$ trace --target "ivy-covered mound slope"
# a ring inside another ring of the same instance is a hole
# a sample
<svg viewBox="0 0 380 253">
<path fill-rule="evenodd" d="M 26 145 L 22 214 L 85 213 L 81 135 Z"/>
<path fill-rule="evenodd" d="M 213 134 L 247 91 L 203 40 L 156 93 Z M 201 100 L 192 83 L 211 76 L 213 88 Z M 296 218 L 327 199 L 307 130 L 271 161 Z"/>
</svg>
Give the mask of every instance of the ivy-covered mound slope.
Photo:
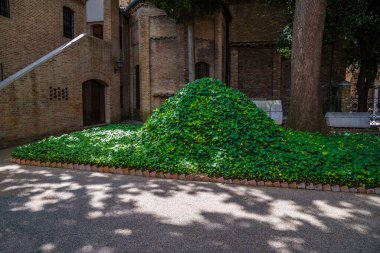
<svg viewBox="0 0 380 253">
<path fill-rule="evenodd" d="M 12 157 L 45 161 L 54 161 L 128 167 L 152 169 L 158 171 L 186 174 L 203 173 L 212 176 L 223 176 L 227 178 L 239 178 L 286 181 L 290 182 L 297 181 L 371 187 L 380 186 L 380 137 L 363 134 L 337 134 L 327 137 L 320 134 L 299 132 L 287 130 L 277 125 L 244 94 L 229 87 L 219 81 L 209 78 L 203 78 L 187 85 L 155 111 L 143 126 L 129 125 L 114 125 L 99 127 L 47 139 L 17 148 L 12 153 Z"/>
</svg>

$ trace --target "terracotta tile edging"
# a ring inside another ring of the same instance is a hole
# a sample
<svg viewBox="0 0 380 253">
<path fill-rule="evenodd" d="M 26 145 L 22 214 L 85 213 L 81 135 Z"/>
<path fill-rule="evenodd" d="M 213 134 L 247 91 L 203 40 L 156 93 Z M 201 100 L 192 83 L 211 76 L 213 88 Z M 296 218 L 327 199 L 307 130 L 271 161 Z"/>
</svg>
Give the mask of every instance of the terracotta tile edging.
<svg viewBox="0 0 380 253">
<path fill-rule="evenodd" d="M 377 195 L 380 195 L 380 186 L 375 188 L 355 187 L 348 188 L 347 186 L 324 184 L 315 184 L 311 182 L 291 182 L 269 181 L 241 179 L 226 179 L 223 177 L 209 177 L 203 174 L 192 174 L 188 175 L 184 174 L 177 174 L 158 172 L 145 169 L 135 169 L 119 167 L 100 166 L 96 165 L 60 162 L 44 162 L 32 160 L 15 158 L 11 157 L 10 162 L 22 165 L 58 168 L 69 170 L 75 170 L 96 172 L 100 173 L 115 174 L 166 179 L 175 180 L 194 181 L 218 183 L 261 187 L 284 188 L 294 189 L 337 192 L 354 193 Z"/>
</svg>

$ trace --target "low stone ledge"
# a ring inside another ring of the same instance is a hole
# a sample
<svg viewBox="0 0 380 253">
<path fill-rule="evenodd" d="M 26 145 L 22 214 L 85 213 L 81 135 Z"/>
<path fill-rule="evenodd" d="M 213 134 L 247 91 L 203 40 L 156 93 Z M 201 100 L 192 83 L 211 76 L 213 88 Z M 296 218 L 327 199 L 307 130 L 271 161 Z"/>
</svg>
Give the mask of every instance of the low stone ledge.
<svg viewBox="0 0 380 253">
<path fill-rule="evenodd" d="M 289 188 L 289 184 L 286 182 L 281 182 L 281 188 Z"/>
<path fill-rule="evenodd" d="M 322 191 L 323 189 L 323 188 L 322 184 L 317 184 L 314 186 L 314 190 L 318 191 Z"/>
<path fill-rule="evenodd" d="M 257 186 L 265 186 L 265 182 L 263 181 L 258 181 L 257 184 Z"/>
<path fill-rule="evenodd" d="M 177 174 L 171 174 L 170 180 L 171 179 L 178 180 L 179 179 L 179 175 Z"/>
<path fill-rule="evenodd" d="M 323 191 L 331 191 L 331 188 L 330 184 L 326 184 L 322 186 Z"/>
<path fill-rule="evenodd" d="M 201 174 L 192 174 L 188 175 L 184 174 L 175 174 L 151 171 L 147 170 L 123 168 L 119 167 L 118 168 L 114 167 L 92 165 L 86 164 L 77 164 L 57 162 L 45 162 L 16 158 L 11 158 L 10 161 L 17 164 L 26 165 L 59 168 L 73 170 L 91 171 L 96 172 L 128 175 L 135 176 L 140 176 L 156 178 L 161 178 L 179 180 L 195 181 L 242 185 L 255 186 L 261 186 L 282 188 L 303 189 L 321 191 L 327 191 L 351 193 L 372 194 L 380 195 L 380 187 L 366 189 L 365 187 L 360 187 L 356 188 L 354 187 L 348 188 L 348 186 L 344 186 L 325 184 L 323 185 L 319 183 L 318 184 L 299 182 L 301 183 L 292 182 L 292 183 L 276 181 L 275 182 L 269 181 L 260 181 L 244 179 L 226 179 L 223 177 L 211 177 Z"/>
<path fill-rule="evenodd" d="M 349 191 L 351 193 L 356 193 L 359 191 L 355 188 L 350 188 Z"/>
<path fill-rule="evenodd" d="M 266 181 L 264 184 L 264 186 L 268 187 L 272 187 L 273 185 L 274 184 L 270 181 Z"/>
<path fill-rule="evenodd" d="M 298 190 L 299 189 L 306 189 L 306 184 L 303 182 L 299 183 L 297 185 Z"/>
<path fill-rule="evenodd" d="M 225 181 L 223 177 L 220 177 L 215 180 L 219 183 L 224 183 Z M 379 190 L 380 190 L 380 189 L 379 188 Z"/>
</svg>

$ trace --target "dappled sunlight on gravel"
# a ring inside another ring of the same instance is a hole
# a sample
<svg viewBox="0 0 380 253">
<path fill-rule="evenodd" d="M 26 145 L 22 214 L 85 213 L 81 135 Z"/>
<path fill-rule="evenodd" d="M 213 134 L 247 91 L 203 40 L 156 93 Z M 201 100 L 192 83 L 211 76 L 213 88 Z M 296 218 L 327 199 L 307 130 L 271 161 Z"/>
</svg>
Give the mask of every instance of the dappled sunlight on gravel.
<svg viewBox="0 0 380 253">
<path fill-rule="evenodd" d="M 326 247 L 333 252 L 359 252 L 364 248 L 369 252 L 374 252 L 379 245 L 380 235 L 379 231 L 380 197 L 376 196 L 270 188 L 266 188 L 171 180 L 115 175 L 107 175 L 99 173 L 14 165 L 0 159 L 0 216 L 3 220 L 0 224 L 0 251 L 6 248 L 8 252 L 22 252 L 21 248 L 44 252 L 91 252 L 156 251 L 165 252 L 172 247 L 182 251 L 213 252 L 248 252 L 254 249 L 258 252 L 326 252 Z"/>
</svg>

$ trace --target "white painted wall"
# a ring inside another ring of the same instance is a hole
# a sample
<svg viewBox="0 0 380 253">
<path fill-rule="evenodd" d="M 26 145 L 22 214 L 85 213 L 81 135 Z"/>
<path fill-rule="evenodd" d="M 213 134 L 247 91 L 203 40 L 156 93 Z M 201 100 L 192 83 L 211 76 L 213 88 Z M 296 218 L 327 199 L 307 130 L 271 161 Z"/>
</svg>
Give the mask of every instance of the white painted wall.
<svg viewBox="0 0 380 253">
<path fill-rule="evenodd" d="M 87 22 L 93 22 L 104 21 L 104 0 L 88 0 L 86 4 L 87 16 Z"/>
</svg>

